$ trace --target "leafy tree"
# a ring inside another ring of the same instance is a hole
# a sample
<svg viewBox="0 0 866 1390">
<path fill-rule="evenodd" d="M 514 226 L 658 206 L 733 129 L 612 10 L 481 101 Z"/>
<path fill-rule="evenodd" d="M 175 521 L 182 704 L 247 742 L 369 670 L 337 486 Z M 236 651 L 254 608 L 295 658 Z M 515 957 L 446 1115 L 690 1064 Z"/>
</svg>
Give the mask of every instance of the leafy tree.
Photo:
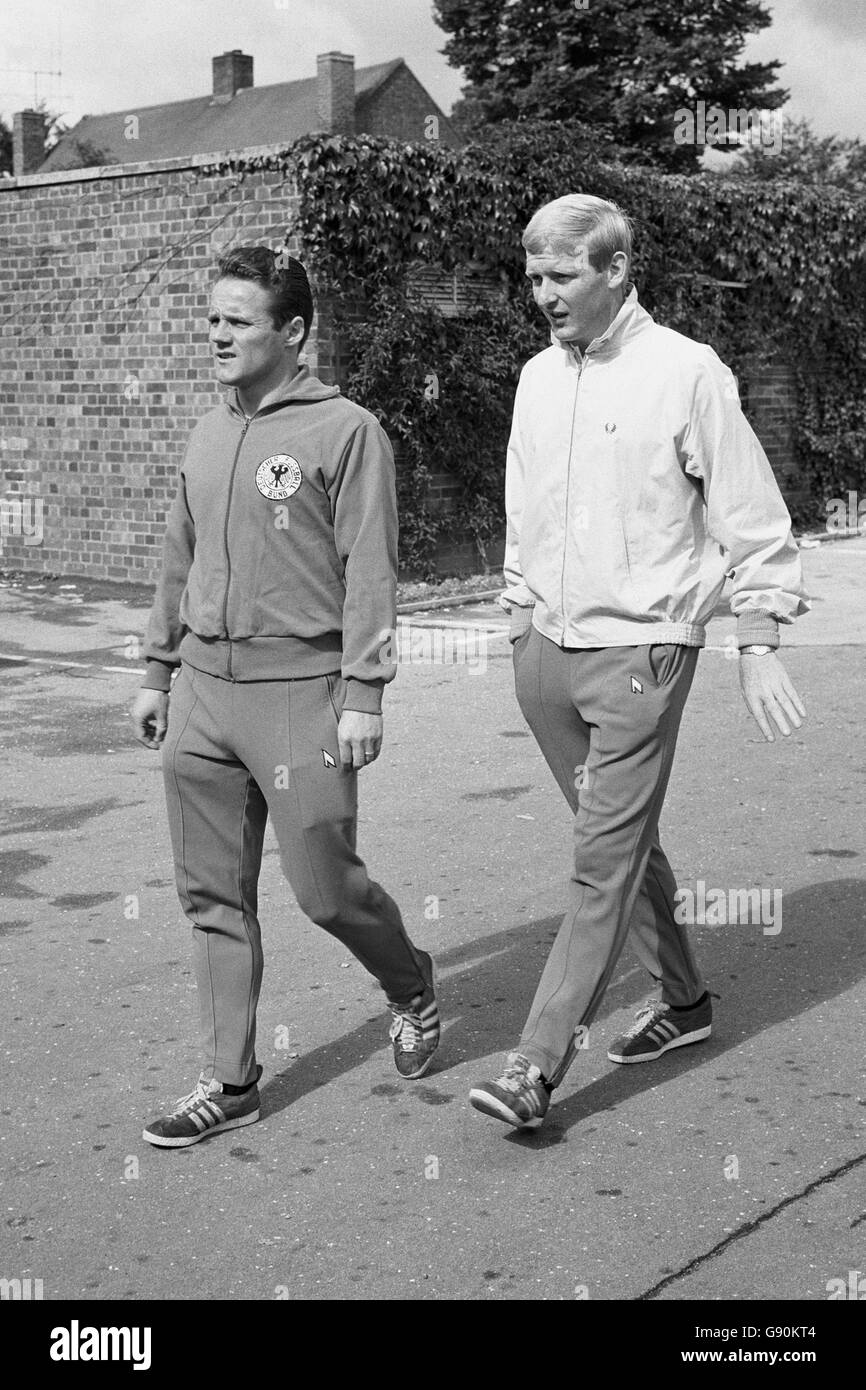
<svg viewBox="0 0 866 1390">
<path fill-rule="evenodd" d="M 731 171 L 743 176 L 764 180 L 785 179 L 812 185 L 826 184 L 860 196 L 866 195 L 866 145 L 857 138 L 851 139 L 836 136 L 818 137 L 806 119 L 784 121 L 777 151 L 757 142 L 746 147 L 732 166 Z"/>
<path fill-rule="evenodd" d="M 13 172 L 13 137 L 12 126 L 0 115 L 0 174 Z"/>
<path fill-rule="evenodd" d="M 450 65 L 463 69 L 468 82 L 453 114 L 465 134 L 482 139 L 484 127 L 507 119 L 577 120 L 609 127 L 618 143 L 638 153 L 643 161 L 678 171 L 695 173 L 703 146 L 676 144 L 673 139 L 675 112 L 702 100 L 723 109 L 776 109 L 786 101 L 788 93 L 773 84 L 781 62 L 745 63 L 740 59 L 746 37 L 770 24 L 770 12 L 757 0 L 623 0 L 434 0 L 434 19 L 449 36 L 444 49 Z"/>
<path fill-rule="evenodd" d="M 69 128 L 61 116 L 48 111 L 44 100 L 41 100 L 35 108 L 43 115 L 45 130 L 45 157 L 49 154 L 67 132 Z"/>
</svg>

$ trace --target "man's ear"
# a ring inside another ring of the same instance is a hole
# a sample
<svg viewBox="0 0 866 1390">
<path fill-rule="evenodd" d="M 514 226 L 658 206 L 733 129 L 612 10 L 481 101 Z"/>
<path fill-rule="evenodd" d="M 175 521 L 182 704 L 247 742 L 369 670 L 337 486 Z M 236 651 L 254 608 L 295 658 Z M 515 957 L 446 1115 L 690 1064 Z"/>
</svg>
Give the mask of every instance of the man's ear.
<svg viewBox="0 0 866 1390">
<path fill-rule="evenodd" d="M 298 314 L 284 325 L 282 330 L 284 345 L 286 349 L 295 348 L 299 348 L 304 337 L 305 325 L 303 317 Z"/>
<path fill-rule="evenodd" d="M 614 252 L 608 272 L 608 285 L 610 289 L 620 288 L 626 283 L 628 272 L 628 258 L 624 252 Z"/>
</svg>

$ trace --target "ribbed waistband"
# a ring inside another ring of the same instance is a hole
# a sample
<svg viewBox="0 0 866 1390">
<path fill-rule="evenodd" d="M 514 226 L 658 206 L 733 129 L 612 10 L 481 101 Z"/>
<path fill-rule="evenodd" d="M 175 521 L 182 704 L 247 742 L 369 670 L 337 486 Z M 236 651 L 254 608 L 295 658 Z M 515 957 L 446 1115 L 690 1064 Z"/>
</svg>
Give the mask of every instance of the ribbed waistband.
<svg viewBox="0 0 866 1390">
<path fill-rule="evenodd" d="M 256 637 L 233 641 L 229 639 L 202 638 L 189 631 L 180 644 L 179 653 L 183 661 L 196 669 L 223 679 L 238 681 L 288 680 L 325 675 L 340 671 L 342 655 L 341 633 L 336 632 L 309 639 L 293 637 Z"/>
</svg>

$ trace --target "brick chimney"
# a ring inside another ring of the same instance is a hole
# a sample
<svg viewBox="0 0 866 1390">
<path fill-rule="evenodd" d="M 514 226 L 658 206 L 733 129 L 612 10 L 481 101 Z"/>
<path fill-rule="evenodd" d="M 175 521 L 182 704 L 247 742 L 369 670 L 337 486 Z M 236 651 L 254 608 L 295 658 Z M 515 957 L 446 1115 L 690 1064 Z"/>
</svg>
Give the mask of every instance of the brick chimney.
<svg viewBox="0 0 866 1390">
<path fill-rule="evenodd" d="M 253 86 L 253 56 L 244 54 L 241 49 L 234 49 L 212 59 L 213 83 L 213 102 L 229 102 L 239 90 Z"/>
<path fill-rule="evenodd" d="M 354 56 L 332 51 L 317 56 L 318 91 L 317 114 L 321 129 L 330 134 L 355 134 L 355 82 Z"/>
<path fill-rule="evenodd" d="M 45 119 L 42 113 L 29 109 L 14 114 L 13 123 L 13 172 L 16 177 L 36 172 L 46 158 L 44 147 L 46 131 Z"/>
</svg>

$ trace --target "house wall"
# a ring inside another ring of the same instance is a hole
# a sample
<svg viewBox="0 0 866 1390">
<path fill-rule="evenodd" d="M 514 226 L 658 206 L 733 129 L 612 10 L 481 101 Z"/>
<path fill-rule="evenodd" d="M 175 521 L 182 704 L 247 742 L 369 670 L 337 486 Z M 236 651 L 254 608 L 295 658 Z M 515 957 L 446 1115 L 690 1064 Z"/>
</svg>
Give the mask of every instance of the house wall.
<svg viewBox="0 0 866 1390">
<path fill-rule="evenodd" d="M 356 129 L 375 136 L 383 136 L 406 141 L 418 141 L 434 138 L 451 147 L 458 147 L 463 144 L 454 127 L 421 84 L 406 66 L 402 65 L 370 98 L 359 101 L 356 116 Z M 435 116 L 439 128 L 428 125 L 430 116 Z"/>
</svg>

